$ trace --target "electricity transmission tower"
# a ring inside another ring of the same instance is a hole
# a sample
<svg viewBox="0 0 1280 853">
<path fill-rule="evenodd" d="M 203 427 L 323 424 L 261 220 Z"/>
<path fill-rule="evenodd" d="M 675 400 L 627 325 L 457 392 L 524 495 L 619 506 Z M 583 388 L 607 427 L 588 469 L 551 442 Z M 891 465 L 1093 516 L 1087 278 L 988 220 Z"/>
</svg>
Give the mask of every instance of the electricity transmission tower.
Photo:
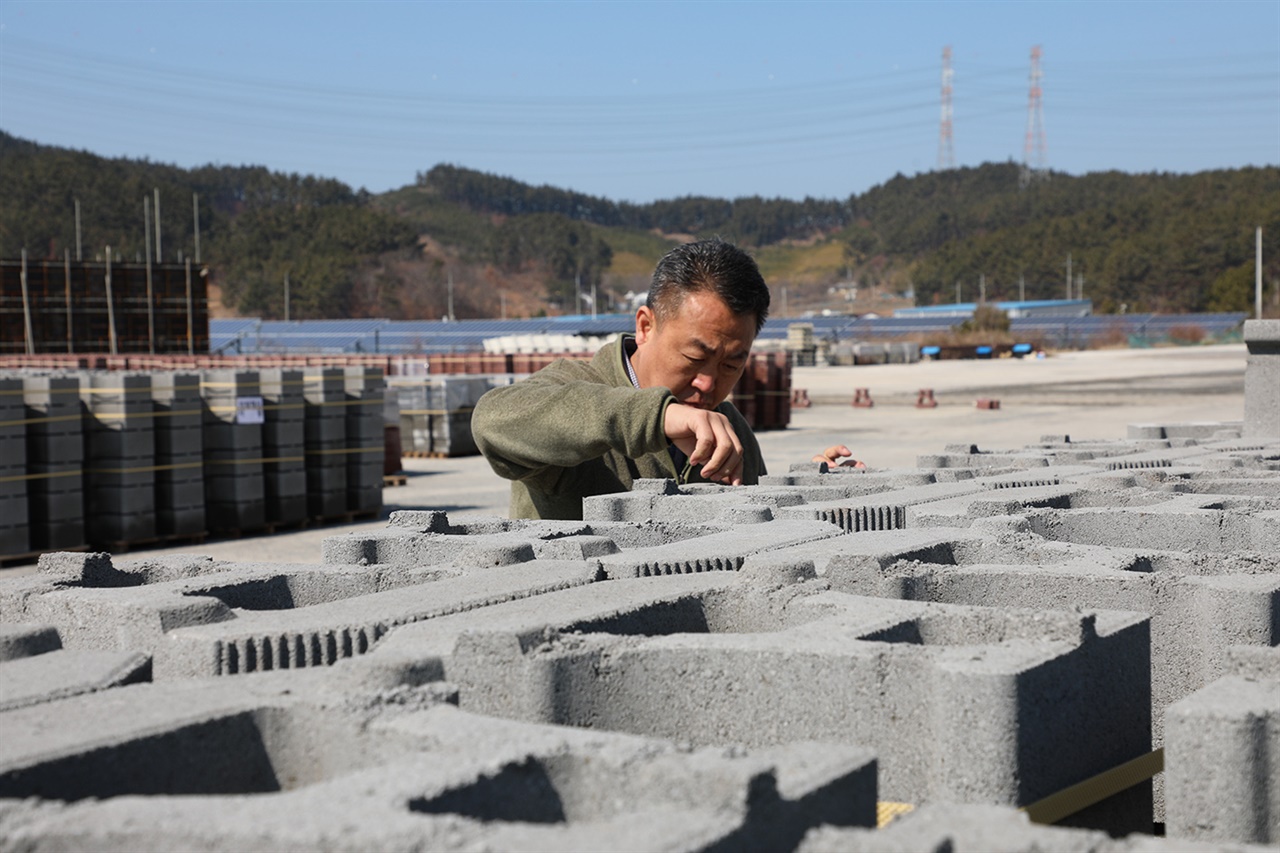
<svg viewBox="0 0 1280 853">
<path fill-rule="evenodd" d="M 951 46 L 945 46 L 942 53 L 941 98 L 941 116 L 938 153 L 938 170 L 955 168 L 952 128 L 953 111 L 952 106 L 952 85 L 953 71 L 951 65 Z"/>
<path fill-rule="evenodd" d="M 1033 179 L 1042 179 L 1048 176 L 1042 100 L 1042 72 L 1040 62 L 1042 50 L 1038 44 L 1031 49 L 1031 63 L 1027 126 L 1025 135 L 1020 183 L 1024 187 Z"/>
</svg>

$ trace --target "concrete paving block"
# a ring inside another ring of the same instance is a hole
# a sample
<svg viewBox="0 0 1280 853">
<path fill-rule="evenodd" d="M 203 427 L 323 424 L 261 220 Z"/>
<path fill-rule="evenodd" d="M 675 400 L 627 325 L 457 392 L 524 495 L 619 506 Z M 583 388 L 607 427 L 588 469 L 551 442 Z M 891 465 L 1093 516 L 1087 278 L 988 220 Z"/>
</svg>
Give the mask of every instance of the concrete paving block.
<svg viewBox="0 0 1280 853">
<path fill-rule="evenodd" d="M 60 702 L 66 717 L 86 719 L 96 712 L 128 723 L 112 725 L 96 750 L 83 751 L 83 737 L 49 739 L 16 755 L 0 756 L 0 792 L 9 797 L 39 794 L 63 804 L 28 802 L 0 812 L 0 833 L 17 844 L 102 849 L 270 850 L 295 847 L 340 850 L 459 849 L 588 850 L 614 846 L 623 838 L 636 849 L 703 850 L 757 847 L 789 850 L 817 825 L 867 825 L 875 816 L 874 758 L 857 749 L 802 744 L 762 751 L 689 750 L 663 741 L 489 720 L 440 705 L 403 712 L 367 728 L 356 715 L 280 692 L 229 696 L 144 685 Z M 31 715 L 18 710 L 5 716 L 15 731 L 36 730 Z M 156 705 L 185 707 L 185 714 L 156 715 Z"/>
<path fill-rule="evenodd" d="M 524 602 L 496 606 L 465 620 L 455 616 L 404 627 L 390 636 L 373 657 L 442 660 L 443 678 L 458 685 L 460 706 L 503 716 L 713 743 L 738 742 L 753 746 L 804 739 L 866 744 L 879 754 L 882 794 L 889 799 L 1027 803 L 1150 750 L 1149 640 L 1145 616 L 1118 613 L 1080 614 L 924 606 L 824 593 L 810 581 L 778 588 L 776 575 L 762 579 L 714 573 L 598 584 L 537 599 L 535 612 Z M 1112 827 L 1150 828 L 1150 784 L 1137 787 L 1095 817 Z M 1015 718 L 1027 721 L 1016 747 L 1005 735 Z"/>
</svg>

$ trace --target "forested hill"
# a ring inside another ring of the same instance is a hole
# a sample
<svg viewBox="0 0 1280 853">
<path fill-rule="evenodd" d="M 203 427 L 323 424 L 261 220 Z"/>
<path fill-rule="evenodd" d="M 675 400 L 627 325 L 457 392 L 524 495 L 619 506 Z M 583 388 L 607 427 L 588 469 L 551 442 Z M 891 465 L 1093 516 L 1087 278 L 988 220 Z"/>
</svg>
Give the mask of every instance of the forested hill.
<svg viewBox="0 0 1280 853">
<path fill-rule="evenodd" d="M 81 202 L 85 256 L 92 259 L 110 244 L 116 256 L 131 260 L 143 254 L 143 199 L 160 189 L 165 261 L 194 253 L 192 194 L 199 194 L 202 259 L 211 266 L 226 303 L 242 314 L 280 316 L 283 276 L 290 275 L 293 317 L 385 316 L 438 318 L 446 309 L 446 282 L 453 282 L 455 315 L 497 315 L 501 300 L 511 315 L 574 309 L 576 288 L 598 287 L 603 300 L 642 287 L 657 255 L 683 238 L 717 234 L 751 247 L 772 285 L 790 287 L 792 307 L 851 307 L 829 293 L 855 282 L 862 291 L 914 291 L 917 303 L 950 302 L 960 281 L 966 299 L 976 297 L 978 276 L 985 276 L 988 298 L 1016 298 L 1021 277 L 1029 299 L 1063 295 L 1067 256 L 1099 310 L 1246 310 L 1252 303 L 1254 227 L 1261 225 L 1267 236 L 1265 279 L 1272 290 L 1280 272 L 1280 167 L 1213 171 L 1189 175 L 1098 173 L 1076 177 L 1056 173 L 1022 186 L 1014 163 L 895 177 L 869 191 L 841 199 L 680 198 L 635 205 L 443 164 L 430 169 L 405 188 L 374 196 L 328 178 L 271 172 L 258 166 L 208 166 L 192 169 L 39 145 L 0 132 L 0 256 L 60 257 L 74 242 L 74 200 Z"/>
</svg>

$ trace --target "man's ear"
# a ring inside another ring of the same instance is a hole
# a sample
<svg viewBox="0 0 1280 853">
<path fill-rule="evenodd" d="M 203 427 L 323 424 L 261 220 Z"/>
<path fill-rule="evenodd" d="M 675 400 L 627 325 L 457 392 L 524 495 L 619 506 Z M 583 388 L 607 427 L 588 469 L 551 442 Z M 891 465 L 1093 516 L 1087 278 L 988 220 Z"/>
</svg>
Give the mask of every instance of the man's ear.
<svg viewBox="0 0 1280 853">
<path fill-rule="evenodd" d="M 636 339 L 637 345 L 643 345 L 652 337 L 656 329 L 656 317 L 652 309 L 645 305 L 638 308 L 635 321 Z"/>
</svg>

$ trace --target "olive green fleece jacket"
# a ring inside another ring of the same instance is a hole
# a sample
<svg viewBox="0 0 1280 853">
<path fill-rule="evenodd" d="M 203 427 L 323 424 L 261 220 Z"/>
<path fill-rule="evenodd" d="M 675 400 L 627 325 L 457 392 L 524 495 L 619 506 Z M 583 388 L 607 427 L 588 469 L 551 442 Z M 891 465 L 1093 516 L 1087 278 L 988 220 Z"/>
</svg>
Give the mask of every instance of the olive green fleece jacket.
<svg viewBox="0 0 1280 853">
<path fill-rule="evenodd" d="M 478 446 L 497 475 L 512 481 L 511 518 L 581 519 L 583 497 L 628 491 L 639 478 L 672 478 L 684 483 L 706 482 L 692 465 L 678 472 L 671 457 L 663 427 L 665 408 L 676 400 L 667 388 L 634 389 L 623 361 L 622 338 L 605 345 L 590 362 L 560 359 L 519 383 L 490 390 L 476 403 L 471 426 Z M 744 448 L 743 484 L 754 485 L 765 470 L 759 446 L 745 418 L 727 401 L 715 409 L 729 419 Z"/>
</svg>

